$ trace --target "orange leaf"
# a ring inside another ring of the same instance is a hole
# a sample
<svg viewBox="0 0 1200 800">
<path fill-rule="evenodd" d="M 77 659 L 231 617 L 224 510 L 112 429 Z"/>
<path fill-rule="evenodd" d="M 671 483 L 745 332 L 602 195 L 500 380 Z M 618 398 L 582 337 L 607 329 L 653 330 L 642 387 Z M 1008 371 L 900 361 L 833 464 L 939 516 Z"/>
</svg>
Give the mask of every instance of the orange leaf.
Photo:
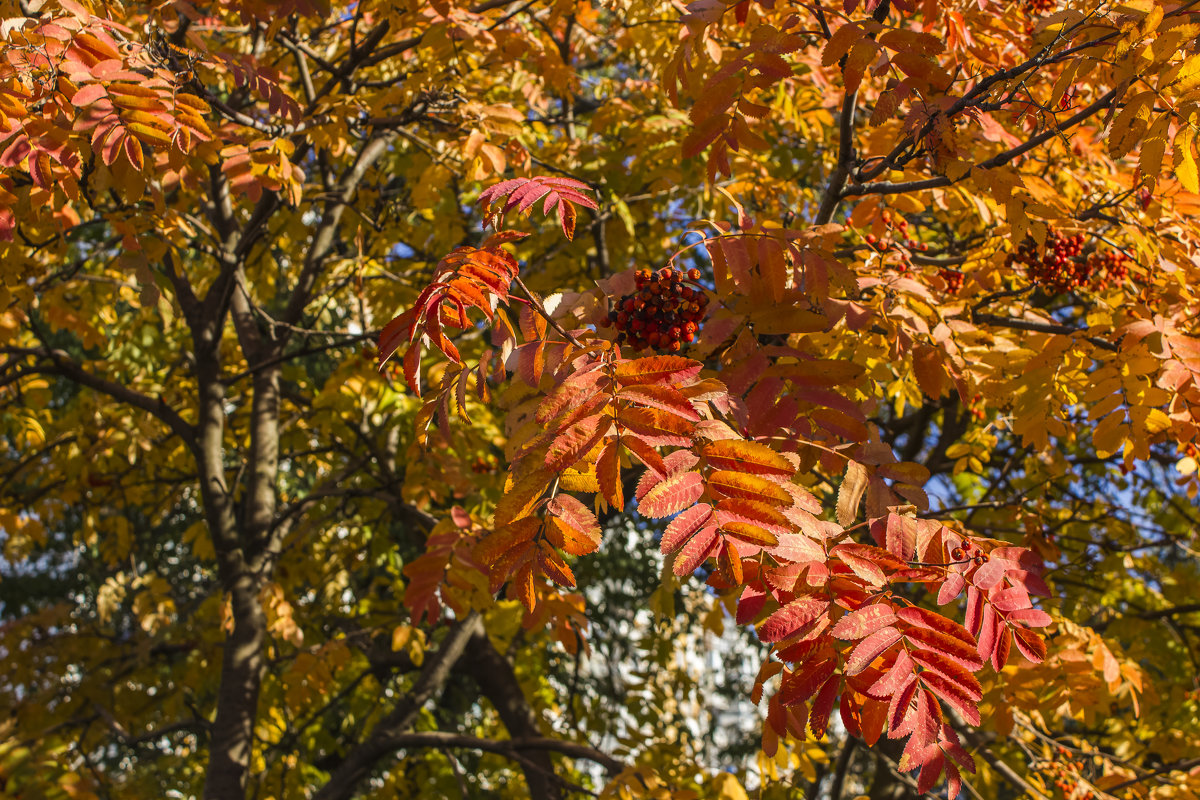
<svg viewBox="0 0 1200 800">
<path fill-rule="evenodd" d="M 778 702 L 783 705 L 790 705 L 808 700 L 815 693 L 830 679 L 836 667 L 836 661 L 831 658 L 807 661 L 796 672 L 784 678 L 777 696 Z"/>
<path fill-rule="evenodd" d="M 720 549 L 717 561 L 717 567 L 720 574 L 726 583 L 734 586 L 742 584 L 743 572 L 741 558 L 733 542 L 725 540 Z"/>
<path fill-rule="evenodd" d="M 1019 627 L 1011 627 L 1013 642 L 1021 653 L 1031 662 L 1037 664 L 1045 660 L 1046 652 L 1046 646 L 1044 640 L 1034 631 Z"/>
<path fill-rule="evenodd" d="M 580 556 L 589 554 L 595 551 L 600 543 L 600 536 L 594 537 L 573 527 L 557 517 L 552 517 L 547 520 L 546 533 L 547 540 L 556 547 L 571 555 Z"/>
<path fill-rule="evenodd" d="M 707 483 L 710 488 L 718 491 L 728 497 L 745 499 L 767 503 L 778 506 L 790 504 L 791 497 L 788 492 L 776 484 L 764 478 L 731 471 L 719 470 L 710 473 Z"/>
<path fill-rule="evenodd" d="M 928 671 L 936 672 L 944 678 L 953 682 L 963 694 L 975 701 L 981 700 L 982 690 L 979 682 L 973 673 L 956 661 L 936 651 L 915 648 L 910 651 L 910 657 Z"/>
<path fill-rule="evenodd" d="M 905 637 L 912 643 L 918 647 L 934 651 L 959 663 L 963 666 L 973 671 L 981 668 L 983 663 L 974 647 L 968 645 L 954 637 L 926 628 L 911 627 L 905 633 Z"/>
<path fill-rule="evenodd" d="M 739 471 L 759 475 L 766 475 L 789 478 L 795 474 L 795 468 L 785 457 L 765 445 L 750 441 L 734 439 L 726 439 L 707 443 L 700 453 L 717 469 Z"/>
<path fill-rule="evenodd" d="M 712 507 L 706 503 L 700 503 L 687 509 L 671 520 L 666 529 L 660 543 L 660 549 L 665 554 L 671 553 L 678 549 L 699 530 L 708 524 L 712 515 Z"/>
<path fill-rule="evenodd" d="M 833 636 L 839 639 L 854 640 L 864 638 L 880 628 L 891 624 L 897 618 L 891 605 L 881 604 L 875 604 L 862 607 L 843 616 L 834 627 L 832 632 Z"/>
<path fill-rule="evenodd" d="M 647 467 L 652 471 L 660 475 L 666 475 L 667 468 L 663 458 L 652 446 L 643 441 L 630 431 L 620 439 L 622 444 Z"/>
<path fill-rule="evenodd" d="M 596 473 L 602 495 L 612 508 L 619 511 L 624 508 L 623 488 L 620 476 L 620 467 L 617 444 L 615 440 L 609 440 L 604 446 L 596 463 Z"/>
<path fill-rule="evenodd" d="M 670 516 L 696 503 L 704 493 L 703 477 L 697 472 L 682 472 L 668 477 L 648 491 L 638 504 L 638 513 L 650 518 L 660 518 Z"/>
<path fill-rule="evenodd" d="M 497 530 L 480 541 L 475 547 L 473 553 L 474 558 L 482 564 L 489 567 L 495 563 L 506 553 L 533 539 L 538 533 L 541 527 L 541 521 L 533 517 L 524 517 Z"/>
<path fill-rule="evenodd" d="M 752 524 L 769 532 L 777 537 L 791 533 L 792 528 L 786 516 L 774 507 L 765 503 L 739 498 L 725 498 L 718 503 L 718 519 L 722 525 L 735 521 Z"/>
<path fill-rule="evenodd" d="M 691 443 L 694 426 L 691 422 L 673 414 L 658 409 L 640 408 L 622 408 L 619 413 L 618 422 L 641 436 L 652 446 L 662 446 L 669 445 L 685 447 Z"/>
<path fill-rule="evenodd" d="M 677 389 L 670 385 L 658 384 L 636 384 L 623 388 L 618 395 L 619 399 L 631 401 L 649 407 L 659 409 L 697 423 L 701 418 L 687 398 Z"/>
<path fill-rule="evenodd" d="M 510 595 L 514 595 L 528 611 L 532 612 L 536 604 L 536 593 L 532 561 L 521 567 L 510 586 Z"/>
<path fill-rule="evenodd" d="M 844 527 L 849 526 L 857 518 L 859 505 L 868 485 L 868 474 L 864 466 L 854 461 L 848 461 L 846 468 L 846 472 L 838 491 L 837 508 L 837 522 Z"/>
<path fill-rule="evenodd" d="M 698 375 L 703 365 L 699 362 L 679 356 L 654 356 L 650 357 L 623 361 L 617 364 L 615 372 L 618 382 L 623 386 L 664 383 L 669 384 L 681 383 L 690 380 Z"/>
<path fill-rule="evenodd" d="M 722 524 L 722 531 L 726 534 L 759 547 L 773 547 L 779 542 L 775 535 L 756 525 L 739 521 L 731 521 Z"/>
<path fill-rule="evenodd" d="M 902 638 L 900 631 L 896 627 L 888 626 L 878 630 L 868 636 L 856 645 L 847 660 L 844 667 L 846 675 L 857 675 Z"/>
<path fill-rule="evenodd" d="M 710 557 L 715 554 L 721 543 L 715 524 L 701 529 L 685 543 L 677 556 L 673 566 L 674 575 L 682 577 L 690 574 Z"/>
<path fill-rule="evenodd" d="M 777 610 L 763 622 L 758 631 L 760 640 L 767 643 L 777 642 L 785 638 L 828 611 L 831 602 L 826 596 L 803 595 Z"/>
<path fill-rule="evenodd" d="M 573 465 L 602 439 L 611 428 L 611 417 L 606 414 L 596 414 L 580 420 L 561 433 L 552 443 L 545 457 L 546 467 L 557 472 Z"/>
<path fill-rule="evenodd" d="M 493 524 L 498 527 L 506 524 L 517 518 L 524 516 L 545 490 L 553 479 L 555 473 L 545 468 L 529 471 L 507 489 L 495 507 Z"/>
<path fill-rule="evenodd" d="M 560 586 L 573 587 L 577 584 L 570 568 L 557 552 L 544 544 L 538 548 L 538 562 L 542 572 Z"/>
</svg>

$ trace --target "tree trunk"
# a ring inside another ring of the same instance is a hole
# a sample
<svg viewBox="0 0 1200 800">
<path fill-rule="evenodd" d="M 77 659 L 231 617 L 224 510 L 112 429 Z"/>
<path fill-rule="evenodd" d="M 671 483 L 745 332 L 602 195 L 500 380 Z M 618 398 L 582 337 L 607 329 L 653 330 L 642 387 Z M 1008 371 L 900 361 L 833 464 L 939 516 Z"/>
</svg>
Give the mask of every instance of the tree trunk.
<svg viewBox="0 0 1200 800">
<path fill-rule="evenodd" d="M 263 648 L 266 631 L 266 619 L 260 602 L 258 581 L 247 571 L 237 577 L 231 591 L 233 630 L 225 642 L 215 719 L 211 729 L 208 766 L 204 794 L 205 800 L 243 800 L 253 741 L 253 732 L 263 667 Z"/>
</svg>

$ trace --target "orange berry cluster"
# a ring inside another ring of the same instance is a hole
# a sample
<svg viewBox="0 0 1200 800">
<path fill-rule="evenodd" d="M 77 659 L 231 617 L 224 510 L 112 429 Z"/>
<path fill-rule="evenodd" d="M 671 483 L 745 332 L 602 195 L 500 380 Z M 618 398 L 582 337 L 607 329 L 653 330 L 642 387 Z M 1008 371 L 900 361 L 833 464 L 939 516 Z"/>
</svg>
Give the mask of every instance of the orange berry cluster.
<svg viewBox="0 0 1200 800">
<path fill-rule="evenodd" d="M 1008 267 L 1023 266 L 1029 279 L 1051 293 L 1059 294 L 1081 289 L 1103 290 L 1125 279 L 1128 274 L 1128 258 L 1123 252 L 1115 251 L 1104 254 L 1094 253 L 1083 257 L 1084 236 L 1080 233 L 1069 236 L 1052 229 L 1047 236 L 1045 249 L 1039 253 L 1036 243 L 1028 236 L 1014 253 L 1009 254 L 1005 262 Z"/>
<path fill-rule="evenodd" d="M 471 465 L 471 471 L 476 474 L 494 473 L 497 469 L 499 465 L 497 459 L 493 456 L 477 456 Z"/>
<path fill-rule="evenodd" d="M 1055 8 L 1057 4 L 1056 0 L 1025 0 L 1024 7 L 1025 11 L 1029 16 L 1046 14 L 1052 12 Z"/>
<path fill-rule="evenodd" d="M 617 342 L 639 350 L 649 348 L 677 352 L 686 344 L 694 341 L 710 299 L 697 283 L 702 274 L 696 268 L 685 273 L 668 266 L 656 271 L 645 269 L 636 272 L 636 291 L 621 298 L 600 325 L 604 327 L 613 327 L 618 331 Z"/>
<path fill-rule="evenodd" d="M 877 252 L 885 253 L 893 249 L 899 250 L 901 263 L 898 272 L 907 273 L 911 267 L 911 259 L 909 251 L 914 250 L 924 251 L 928 250 L 928 244 L 919 242 L 908 236 L 909 222 L 902 217 L 894 218 L 890 211 L 884 211 L 880 217 L 888 231 L 882 238 L 869 233 L 864 239 L 867 245 Z"/>
<path fill-rule="evenodd" d="M 1095 793 L 1089 789 L 1079 794 L 1079 774 L 1083 767 L 1082 761 L 1067 758 L 1070 752 L 1065 748 L 1060 746 L 1056 749 L 1060 760 L 1051 761 L 1042 767 L 1041 771 L 1051 778 L 1056 788 L 1066 797 L 1076 800 L 1095 800 Z"/>
<path fill-rule="evenodd" d="M 986 415 L 982 404 L 983 396 L 977 393 L 968 405 L 969 412 L 972 417 L 979 421 L 984 420 Z"/>
<path fill-rule="evenodd" d="M 1088 260 L 1088 266 L 1093 276 L 1093 288 L 1099 291 L 1105 290 L 1111 286 L 1120 284 L 1128 275 L 1128 257 L 1123 251 L 1111 251 L 1105 254 L 1093 253 Z"/>
<path fill-rule="evenodd" d="M 980 566 L 988 560 L 988 556 L 975 544 L 966 540 L 961 546 L 955 547 L 950 551 L 951 558 L 954 563 L 965 563 L 969 561 L 976 566 Z"/>
<path fill-rule="evenodd" d="M 956 294 L 962 287 L 965 275 L 961 271 L 947 268 L 940 268 L 937 274 L 946 282 L 947 286 L 946 291 L 950 294 Z"/>
</svg>

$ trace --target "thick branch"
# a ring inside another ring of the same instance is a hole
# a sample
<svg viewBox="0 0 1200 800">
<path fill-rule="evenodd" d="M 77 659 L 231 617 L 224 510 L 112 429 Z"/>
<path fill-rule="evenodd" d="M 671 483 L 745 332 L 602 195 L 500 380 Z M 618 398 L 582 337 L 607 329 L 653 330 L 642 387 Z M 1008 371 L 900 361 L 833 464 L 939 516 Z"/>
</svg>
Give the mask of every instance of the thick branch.
<svg viewBox="0 0 1200 800">
<path fill-rule="evenodd" d="M 387 152 L 397 134 L 387 133 L 368 142 L 353 165 L 342 179 L 337 195 L 326 208 L 285 311 L 281 321 L 294 325 L 301 316 L 326 260 L 336 244 L 336 237 L 344 211 L 355 195 L 365 175 L 378 159 Z M 286 341 L 286 333 L 281 338 Z"/>
<path fill-rule="evenodd" d="M 331 775 L 327 783 L 314 795 L 313 800 L 348 800 L 353 794 L 356 786 L 376 765 L 380 760 L 400 747 L 399 740 L 412 725 L 424 704 L 441 690 L 455 665 L 462 656 L 471 638 L 483 632 L 482 618 L 473 613 L 449 632 L 436 653 L 427 657 L 421 673 L 410 692 L 398 702 L 393 710 L 377 723 L 367 738 L 354 748 Z"/>
<path fill-rule="evenodd" d="M 1012 329 L 1055 334 L 1072 335 L 1083 333 L 1080 329 L 1065 325 L 1006 317 L 989 314 L 972 314 L 972 321 L 976 323 L 993 325 Z M 1115 352 L 1119 349 L 1118 344 L 1096 337 L 1085 337 L 1088 342 L 1099 348 Z"/>
<path fill-rule="evenodd" d="M 551 751 L 560 753 L 569 757 L 591 761 L 600 765 L 611 775 L 617 774 L 625 767 L 621 762 L 602 752 L 588 746 L 547 737 L 536 737 L 507 740 L 492 740 L 437 731 L 400 735 L 394 738 L 397 749 L 424 747 L 475 749 L 503 754 L 527 751 Z"/>
<path fill-rule="evenodd" d="M 1178 615 L 1182 615 L 1200 612 L 1200 603 L 1189 604 L 1174 606 L 1162 609 L 1158 609 L 1143 611 L 1135 616 L 1145 619 L 1158 619 Z"/>
<path fill-rule="evenodd" d="M 838 161 L 823 193 L 818 211 L 814 220 L 815 225 L 821 225 L 830 222 L 843 195 L 843 189 L 852 167 L 855 155 L 854 140 L 854 122 L 857 104 L 857 89 L 853 92 L 848 92 L 844 98 L 839 125 L 839 152 Z"/>
<path fill-rule="evenodd" d="M 1111 794 L 1128 787 L 1167 774 L 1177 772 L 1185 772 L 1200 766 L 1200 758 L 1194 758 L 1180 761 L 1165 766 L 1139 777 L 1131 779 L 1107 788 L 1106 793 Z"/>
<path fill-rule="evenodd" d="M 830 789 L 829 800 L 841 800 L 845 780 L 858 742 L 856 738 L 848 736 L 839 755 Z"/>
<path fill-rule="evenodd" d="M 1001 166 L 1031 150 L 1105 109 L 1115 101 L 1119 92 L 1115 89 L 1110 91 L 1059 125 L 1049 129 L 1022 144 L 998 154 L 974 167 L 974 169 L 991 169 Z M 842 198 L 872 194 L 895 194 L 912 192 L 952 185 L 971 173 L 967 172 L 958 179 L 952 179 L 944 175 L 926 179 L 895 183 L 883 181 L 869 184 L 853 184 L 840 193 Z"/>
<path fill-rule="evenodd" d="M 245 795 L 246 778 L 248 774 L 263 666 L 263 650 L 266 634 L 266 617 L 259 597 L 260 581 L 248 570 L 240 566 L 230 588 L 230 600 L 234 627 L 224 643 L 220 683 L 218 688 L 216 712 L 212 726 L 204 792 L 204 800 L 241 800 Z"/>
<path fill-rule="evenodd" d="M 514 739 L 536 738 L 541 734 L 537 716 L 527 701 L 509 661 L 495 649 L 487 635 L 482 634 L 472 637 L 465 656 L 458 668 L 470 677 L 497 710 L 510 737 Z M 524 771 L 532 800 L 557 800 L 562 796 L 554 782 L 550 779 L 554 774 L 552 762 L 547 753 L 535 753 L 532 762 Z"/>
<path fill-rule="evenodd" d="M 5 347 L 0 349 L 5 353 L 21 356 L 32 356 L 50 361 L 50 363 L 35 367 L 30 373 L 55 374 L 151 414 L 168 426 L 195 453 L 197 445 L 196 429 L 186 422 L 175 410 L 160 397 L 155 398 L 89 372 L 76 362 L 65 351 L 48 348 L 29 348 Z"/>
</svg>

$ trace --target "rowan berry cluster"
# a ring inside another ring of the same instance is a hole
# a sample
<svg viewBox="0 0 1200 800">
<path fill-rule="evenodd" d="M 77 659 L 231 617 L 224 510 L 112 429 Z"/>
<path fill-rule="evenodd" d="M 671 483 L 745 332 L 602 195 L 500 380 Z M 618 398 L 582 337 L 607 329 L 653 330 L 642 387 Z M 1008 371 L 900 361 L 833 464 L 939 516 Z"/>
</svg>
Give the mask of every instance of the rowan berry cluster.
<svg viewBox="0 0 1200 800">
<path fill-rule="evenodd" d="M 944 280 L 946 284 L 946 291 L 950 294 L 956 294 L 962 287 L 965 275 L 960 271 L 947 268 L 942 268 L 938 270 L 938 276 Z"/>
<path fill-rule="evenodd" d="M 686 344 L 694 341 L 710 299 L 697 283 L 701 275 L 697 268 L 685 273 L 667 266 L 656 271 L 645 269 L 636 272 L 636 291 L 621 298 L 606 318 L 600 322 L 602 327 L 613 327 L 618 331 L 617 341 L 639 350 L 649 348 L 677 352 Z"/>
<path fill-rule="evenodd" d="M 477 456 L 471 464 L 471 471 L 476 474 L 495 473 L 499 466 L 497 459 L 493 456 Z"/>
<path fill-rule="evenodd" d="M 1088 265 L 1092 272 L 1094 289 L 1102 291 L 1113 285 L 1119 285 L 1128 275 L 1128 257 L 1123 251 L 1111 251 L 1105 254 L 1093 253 L 1088 260 Z"/>
<path fill-rule="evenodd" d="M 978 421 L 984 420 L 986 415 L 982 403 L 983 399 L 982 395 L 977 393 L 968 405 L 968 409 L 970 416 Z"/>
<path fill-rule="evenodd" d="M 885 253 L 894 249 L 900 252 L 900 263 L 899 271 L 903 273 L 908 272 L 911 267 L 911 259 L 909 251 L 914 250 L 924 251 L 928 250 L 928 244 L 920 243 L 908 235 L 909 222 L 902 217 L 894 218 L 890 211 L 884 211 L 880 217 L 888 231 L 881 238 L 869 233 L 865 238 L 865 242 L 874 250 L 881 253 Z"/>
<path fill-rule="evenodd" d="M 982 550 L 979 546 L 966 540 L 962 545 L 952 549 L 950 554 L 953 562 L 963 564 L 970 562 L 976 566 L 980 566 L 988 560 L 988 556 Z"/>
<path fill-rule="evenodd" d="M 1051 778 L 1055 787 L 1066 797 L 1076 800 L 1095 800 L 1095 793 L 1090 788 L 1079 793 L 1079 772 L 1084 768 L 1081 761 L 1068 758 L 1070 752 L 1065 748 L 1060 746 L 1056 748 L 1059 760 L 1051 761 L 1041 767 L 1041 771 Z"/>
<path fill-rule="evenodd" d="M 1006 261 L 1008 267 L 1023 267 L 1029 279 L 1047 291 L 1056 294 L 1085 289 L 1100 291 L 1120 283 L 1128 276 L 1128 255 L 1119 251 L 1104 253 L 1095 252 L 1085 257 L 1083 253 L 1084 238 L 1082 234 L 1067 235 L 1052 229 L 1047 236 L 1045 247 L 1041 251 L 1030 237 L 1020 244 L 1016 252 L 1009 254 Z"/>
<path fill-rule="evenodd" d="M 1047 14 L 1053 11 L 1057 4 L 1057 0 L 1025 0 L 1024 7 L 1026 14 L 1031 16 Z"/>
</svg>

